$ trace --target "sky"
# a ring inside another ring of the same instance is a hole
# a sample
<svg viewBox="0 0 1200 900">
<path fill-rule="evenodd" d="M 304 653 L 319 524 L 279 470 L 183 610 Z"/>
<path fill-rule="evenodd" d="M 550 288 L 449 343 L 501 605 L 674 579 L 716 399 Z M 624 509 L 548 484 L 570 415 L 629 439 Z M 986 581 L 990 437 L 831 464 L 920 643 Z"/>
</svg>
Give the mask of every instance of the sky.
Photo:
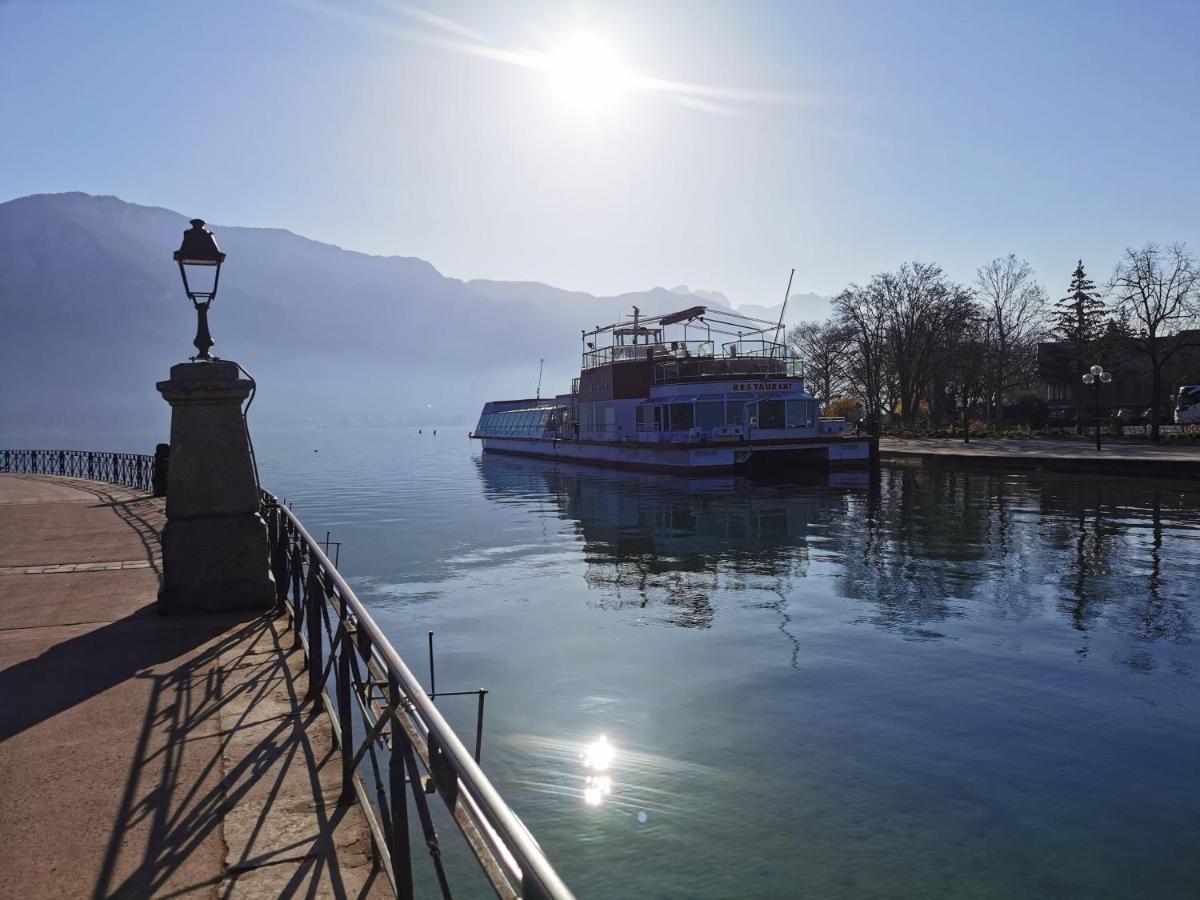
<svg viewBox="0 0 1200 900">
<path fill-rule="evenodd" d="M 217 223 L 279 227 L 363 252 L 422 257 L 451 277 L 538 281 L 599 294 L 680 285 L 725 292 L 735 303 L 778 303 L 794 266 L 796 290 L 830 294 L 908 260 L 934 261 L 958 281 L 971 281 L 982 262 L 1011 252 L 1030 261 L 1053 298 L 1064 293 L 1077 257 L 1102 281 L 1126 246 L 1182 240 L 1200 251 L 1200 2 L 819 2 L 403 3 L 390 0 L 269 0 L 193 3 L 0 0 L 0 198 L 77 189 L 176 210 Z"/>
</svg>

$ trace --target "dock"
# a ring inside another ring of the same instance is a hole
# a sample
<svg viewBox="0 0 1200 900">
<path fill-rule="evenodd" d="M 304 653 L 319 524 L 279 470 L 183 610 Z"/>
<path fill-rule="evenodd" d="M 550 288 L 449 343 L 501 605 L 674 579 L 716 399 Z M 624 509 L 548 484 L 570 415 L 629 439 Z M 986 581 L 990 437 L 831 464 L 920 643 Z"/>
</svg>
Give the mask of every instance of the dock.
<svg viewBox="0 0 1200 900">
<path fill-rule="evenodd" d="M 0 864 L 6 896 L 34 898 L 196 895 L 222 898 L 300 896 L 369 897 L 395 896 L 372 848 L 371 830 L 359 804 L 342 798 L 342 762 L 321 705 L 301 702 L 309 689 L 303 652 L 287 633 L 287 616 L 237 614 L 160 616 L 154 607 L 161 571 L 158 537 L 164 520 L 163 501 L 145 492 L 94 480 L 0 473 Z"/>
<path fill-rule="evenodd" d="M 968 444 L 960 439 L 905 439 L 884 437 L 879 440 L 879 458 L 897 462 L 966 465 L 1015 470 L 1039 470 L 1106 475 L 1176 478 L 1193 478 L 1200 475 L 1200 442 L 1177 441 L 1160 444 L 1114 442 L 1104 443 L 1098 452 L 1090 440 L 1004 439 L 972 438 Z"/>
</svg>

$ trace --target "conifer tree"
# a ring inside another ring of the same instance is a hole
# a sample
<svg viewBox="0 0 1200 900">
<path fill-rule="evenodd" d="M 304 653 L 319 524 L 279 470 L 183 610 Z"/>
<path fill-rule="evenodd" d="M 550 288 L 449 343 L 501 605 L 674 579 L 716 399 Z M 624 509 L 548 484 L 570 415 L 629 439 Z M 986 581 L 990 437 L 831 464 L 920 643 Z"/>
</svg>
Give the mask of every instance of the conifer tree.
<svg viewBox="0 0 1200 900">
<path fill-rule="evenodd" d="M 1094 283 L 1087 279 L 1081 259 L 1073 274 L 1068 296 L 1057 301 L 1051 317 L 1051 332 L 1059 340 L 1073 345 L 1081 361 L 1090 345 L 1101 335 L 1104 329 L 1106 309 L 1096 290 Z"/>
<path fill-rule="evenodd" d="M 1106 317 L 1105 303 L 1100 298 L 1093 282 L 1088 280 L 1081 259 L 1073 273 L 1068 296 L 1057 301 L 1050 318 L 1051 335 L 1070 346 L 1071 365 L 1078 370 L 1072 379 L 1077 418 L 1077 432 L 1082 434 L 1081 395 L 1080 376 L 1089 364 L 1086 359 L 1104 332 Z"/>
</svg>

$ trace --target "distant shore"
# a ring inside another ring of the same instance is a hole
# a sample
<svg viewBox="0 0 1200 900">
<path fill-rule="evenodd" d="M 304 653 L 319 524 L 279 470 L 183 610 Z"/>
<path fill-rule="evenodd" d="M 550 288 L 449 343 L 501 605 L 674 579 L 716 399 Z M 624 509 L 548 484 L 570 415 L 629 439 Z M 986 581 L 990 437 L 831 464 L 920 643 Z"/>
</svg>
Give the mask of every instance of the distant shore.
<svg viewBox="0 0 1200 900">
<path fill-rule="evenodd" d="M 1119 442 L 1104 444 L 1099 452 L 1092 443 L 1070 440 L 974 438 L 967 444 L 960 439 L 937 438 L 917 439 L 880 438 L 879 453 L 881 460 L 903 462 L 939 462 L 1009 469 L 1038 469 L 1067 472 L 1145 477 L 1188 478 L 1200 476 L 1200 446 L 1191 442 L 1159 445 Z"/>
</svg>

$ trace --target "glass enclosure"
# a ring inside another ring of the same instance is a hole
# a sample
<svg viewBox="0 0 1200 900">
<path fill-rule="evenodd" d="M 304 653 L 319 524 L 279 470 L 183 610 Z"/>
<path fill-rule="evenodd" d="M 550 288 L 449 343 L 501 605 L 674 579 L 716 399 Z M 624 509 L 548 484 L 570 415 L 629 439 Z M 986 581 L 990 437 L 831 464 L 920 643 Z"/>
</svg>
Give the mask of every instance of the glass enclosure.
<svg viewBox="0 0 1200 900">
<path fill-rule="evenodd" d="M 569 417 L 567 407 L 539 407 L 537 408 L 507 410 L 482 414 L 475 431 L 476 436 L 553 437 L 562 423 Z"/>
</svg>

